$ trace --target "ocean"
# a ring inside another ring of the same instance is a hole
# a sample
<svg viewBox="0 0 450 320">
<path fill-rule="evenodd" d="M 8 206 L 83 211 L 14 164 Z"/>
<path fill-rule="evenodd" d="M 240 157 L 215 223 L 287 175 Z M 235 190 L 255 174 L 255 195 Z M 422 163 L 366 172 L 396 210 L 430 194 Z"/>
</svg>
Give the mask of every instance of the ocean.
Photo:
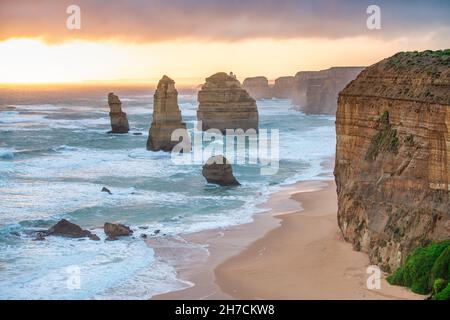
<svg viewBox="0 0 450 320">
<path fill-rule="evenodd" d="M 203 167 L 197 163 L 180 165 L 173 162 L 169 153 L 146 151 L 146 144 L 153 108 L 153 90 L 146 88 L 117 88 L 114 92 L 121 98 L 123 111 L 127 113 L 130 124 L 130 133 L 123 135 L 110 135 L 109 109 L 107 105 L 108 88 L 69 88 L 52 89 L 18 89 L 0 88 L 0 299 L 147 299 L 154 295 L 193 285 L 178 279 L 172 263 L 159 259 L 141 237 L 143 233 L 151 237 L 180 237 L 185 234 L 216 228 L 226 228 L 252 221 L 254 215 L 263 214 L 260 205 L 283 186 L 301 181 L 322 179 L 331 173 L 330 167 L 322 164 L 335 154 L 335 118 L 331 116 L 306 115 L 293 109 L 289 100 L 257 100 L 261 129 L 279 130 L 279 171 L 273 175 L 261 175 L 259 164 L 233 164 L 233 173 L 242 186 L 225 188 L 207 184 L 201 173 Z M 63 217 L 97 234 L 102 240 L 72 239 L 48 236 L 45 241 L 33 241 L 33 231 L 49 228 Z M 197 105 L 195 92 L 180 90 L 179 103 L 183 118 L 190 132 L 194 130 Z M 133 236 L 106 242 L 102 227 L 105 222 L 124 223 L 134 230 Z M 112 195 L 100 191 L 104 187 L 110 188 Z"/>
</svg>

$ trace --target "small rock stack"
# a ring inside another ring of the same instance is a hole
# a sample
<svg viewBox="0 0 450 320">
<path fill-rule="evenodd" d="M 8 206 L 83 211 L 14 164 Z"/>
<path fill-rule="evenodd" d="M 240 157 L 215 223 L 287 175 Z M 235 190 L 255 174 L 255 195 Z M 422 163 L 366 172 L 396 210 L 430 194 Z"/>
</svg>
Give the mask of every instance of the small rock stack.
<svg viewBox="0 0 450 320">
<path fill-rule="evenodd" d="M 108 93 L 108 102 L 110 109 L 110 114 L 109 112 L 111 124 L 111 133 L 116 133 L 121 134 L 128 133 L 129 129 L 129 125 L 126 113 L 122 112 L 121 106 L 121 102 L 117 95 L 112 94 L 114 93 Z"/>
<path fill-rule="evenodd" d="M 220 155 L 214 156 L 209 158 L 203 167 L 202 174 L 204 176 L 208 183 L 217 184 L 221 186 L 237 186 L 241 184 L 236 180 L 233 174 L 231 165 L 224 156 Z"/>
</svg>

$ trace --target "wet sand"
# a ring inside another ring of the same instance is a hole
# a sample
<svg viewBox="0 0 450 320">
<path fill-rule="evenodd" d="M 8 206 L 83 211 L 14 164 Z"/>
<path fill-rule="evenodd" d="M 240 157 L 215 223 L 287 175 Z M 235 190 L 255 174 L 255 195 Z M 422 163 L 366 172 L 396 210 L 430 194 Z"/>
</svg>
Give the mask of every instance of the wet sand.
<svg viewBox="0 0 450 320">
<path fill-rule="evenodd" d="M 273 195 L 265 205 L 271 211 L 256 215 L 254 222 L 230 228 L 226 230 L 214 230 L 190 235 L 179 241 L 197 244 L 199 247 L 173 252 L 173 246 L 169 245 L 156 248 L 156 255 L 163 259 L 170 259 L 170 256 L 186 256 L 185 263 L 178 263 L 177 268 L 179 278 L 194 285 L 190 288 L 152 297 L 155 299 L 423 299 L 424 297 L 412 293 L 408 289 L 389 285 L 385 280 L 386 275 L 382 274 L 380 289 L 368 289 L 366 282 L 369 276 L 366 269 L 370 264 L 367 254 L 353 250 L 351 244 L 345 242 L 341 237 L 336 218 L 337 202 L 334 182 L 325 182 L 311 181 L 292 185 Z"/>
</svg>

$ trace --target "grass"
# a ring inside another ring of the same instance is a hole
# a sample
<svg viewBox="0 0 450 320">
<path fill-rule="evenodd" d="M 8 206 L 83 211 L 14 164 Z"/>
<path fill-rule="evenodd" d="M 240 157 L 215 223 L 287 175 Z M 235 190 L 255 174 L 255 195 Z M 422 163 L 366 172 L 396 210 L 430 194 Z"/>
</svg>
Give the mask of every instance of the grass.
<svg viewBox="0 0 450 320">
<path fill-rule="evenodd" d="M 405 263 L 387 278 L 390 284 L 410 287 L 413 292 L 420 294 L 433 294 L 433 299 L 450 299 L 450 240 L 434 243 L 424 247 L 418 248 L 406 259 Z"/>
<path fill-rule="evenodd" d="M 396 129 L 392 129 L 389 119 L 389 114 L 386 110 L 380 117 L 378 121 L 378 131 L 376 135 L 372 139 L 371 145 L 367 151 L 365 159 L 369 161 L 374 161 L 378 156 L 382 152 L 388 152 L 394 154 L 398 154 L 399 142 Z"/>
</svg>

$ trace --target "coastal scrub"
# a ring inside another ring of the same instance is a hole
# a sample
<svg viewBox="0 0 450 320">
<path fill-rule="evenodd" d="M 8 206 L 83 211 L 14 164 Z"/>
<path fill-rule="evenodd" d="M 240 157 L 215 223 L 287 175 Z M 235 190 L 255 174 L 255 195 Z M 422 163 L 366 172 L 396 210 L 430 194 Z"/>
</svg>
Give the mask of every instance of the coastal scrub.
<svg viewBox="0 0 450 320">
<path fill-rule="evenodd" d="M 404 265 L 399 268 L 387 278 L 389 284 L 410 287 L 413 292 L 420 294 L 433 294 L 433 299 L 440 300 L 450 300 L 450 240 L 434 243 L 427 246 L 418 248 L 410 255 L 408 256 Z"/>
</svg>

